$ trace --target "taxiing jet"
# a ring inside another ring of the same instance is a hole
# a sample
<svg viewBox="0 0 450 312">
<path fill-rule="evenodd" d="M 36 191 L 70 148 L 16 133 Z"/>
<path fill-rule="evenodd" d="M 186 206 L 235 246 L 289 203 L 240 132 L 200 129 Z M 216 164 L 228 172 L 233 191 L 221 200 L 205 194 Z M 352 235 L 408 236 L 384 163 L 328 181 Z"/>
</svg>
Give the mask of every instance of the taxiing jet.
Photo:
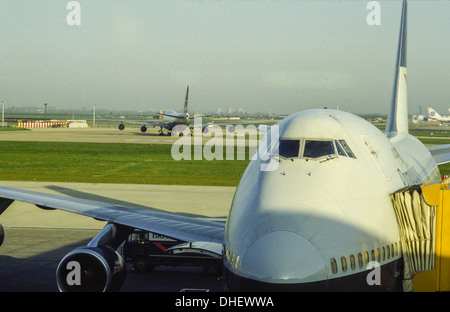
<svg viewBox="0 0 450 312">
<path fill-rule="evenodd" d="M 324 109 L 309 110 L 293 114 L 272 127 L 266 135 L 278 132 L 279 140 L 272 141 L 279 146 L 279 155 L 274 155 L 268 144 L 260 145 L 257 153 L 262 156 L 267 148 L 268 157 L 254 157 L 246 169 L 236 190 L 226 224 L 167 213 L 119 206 L 87 200 L 0 187 L 1 213 L 16 199 L 46 208 L 54 208 L 108 221 L 108 225 L 85 247 L 74 250 L 64 257 L 57 268 L 57 283 L 60 291 L 95 290 L 102 291 L 119 289 L 124 279 L 124 261 L 115 250 L 133 229 L 140 229 L 188 242 L 203 241 L 220 248 L 222 252 L 225 285 L 229 291 L 322 290 L 326 291 L 363 290 L 402 290 L 405 252 L 400 246 L 401 235 L 391 195 L 408 187 L 440 179 L 438 164 L 450 161 L 449 145 L 428 148 L 408 133 L 406 49 L 406 30 L 407 2 L 403 0 L 393 99 L 385 134 L 364 119 L 343 111 Z M 381 272 L 380 283 L 371 284 L 367 282 L 368 271 L 367 260 L 378 261 Z M 81 266 L 82 277 L 79 286 L 70 282 L 72 260 Z M 260 170 L 269 162 L 277 163 L 271 170 Z"/>
<path fill-rule="evenodd" d="M 188 106 L 189 86 L 187 86 L 185 100 L 183 108 L 183 112 L 177 112 L 173 110 L 169 110 L 164 113 L 158 113 L 163 116 L 163 120 L 160 122 L 147 121 L 143 122 L 135 121 L 125 121 L 131 123 L 145 123 L 140 127 L 141 132 L 147 132 L 147 126 L 160 127 L 159 135 L 165 135 L 163 134 L 171 135 L 172 130 L 179 125 L 183 125 L 190 128 L 190 117 L 188 111 Z M 124 122 L 122 122 L 118 126 L 119 130 L 124 130 L 125 128 Z M 182 135 L 183 131 L 179 133 Z"/>
<path fill-rule="evenodd" d="M 449 122 L 450 122 L 450 116 L 442 116 L 433 109 L 434 108 L 428 107 L 428 120 L 431 121 Z"/>
</svg>

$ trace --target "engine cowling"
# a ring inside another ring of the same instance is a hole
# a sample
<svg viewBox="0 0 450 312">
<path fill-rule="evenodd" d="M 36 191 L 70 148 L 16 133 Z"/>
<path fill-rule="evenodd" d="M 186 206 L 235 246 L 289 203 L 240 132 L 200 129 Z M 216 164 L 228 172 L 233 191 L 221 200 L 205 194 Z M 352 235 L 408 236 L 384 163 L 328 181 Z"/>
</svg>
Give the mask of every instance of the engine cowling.
<svg viewBox="0 0 450 312">
<path fill-rule="evenodd" d="M 1 246 L 4 240 L 4 238 L 5 236 L 3 227 L 0 223 L 0 246 Z"/>
<path fill-rule="evenodd" d="M 57 284 L 60 291 L 67 292 L 99 292 L 118 291 L 122 286 L 126 276 L 126 268 L 125 261 L 119 253 L 111 248 L 107 247 L 82 247 L 69 253 L 63 258 L 58 266 L 56 273 L 57 279 Z"/>
<path fill-rule="evenodd" d="M 122 123 L 120 123 L 118 127 L 119 130 L 124 130 L 125 129 L 125 125 Z"/>
<path fill-rule="evenodd" d="M 141 131 L 141 132 L 145 133 L 147 131 L 147 127 L 144 125 L 142 125 L 140 129 Z"/>
<path fill-rule="evenodd" d="M 0 198 L 0 216 L 14 201 L 14 200 L 6 198 Z M 2 225 L 0 223 L 0 247 L 4 241 L 5 233 Z"/>
</svg>

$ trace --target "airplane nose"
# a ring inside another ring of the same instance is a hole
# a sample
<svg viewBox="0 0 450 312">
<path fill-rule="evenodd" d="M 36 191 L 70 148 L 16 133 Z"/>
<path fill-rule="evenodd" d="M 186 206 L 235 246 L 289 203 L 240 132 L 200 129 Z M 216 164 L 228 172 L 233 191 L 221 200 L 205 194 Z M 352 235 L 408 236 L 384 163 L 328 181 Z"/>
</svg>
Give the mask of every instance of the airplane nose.
<svg viewBox="0 0 450 312">
<path fill-rule="evenodd" d="M 314 245 L 304 237 L 296 233 L 288 231 L 275 231 L 264 235 L 256 240 L 247 250 L 242 258 L 241 266 L 243 271 L 250 275 L 250 278 L 269 283 L 301 283 L 312 282 L 326 279 L 327 276 L 326 269 L 322 256 Z"/>
</svg>

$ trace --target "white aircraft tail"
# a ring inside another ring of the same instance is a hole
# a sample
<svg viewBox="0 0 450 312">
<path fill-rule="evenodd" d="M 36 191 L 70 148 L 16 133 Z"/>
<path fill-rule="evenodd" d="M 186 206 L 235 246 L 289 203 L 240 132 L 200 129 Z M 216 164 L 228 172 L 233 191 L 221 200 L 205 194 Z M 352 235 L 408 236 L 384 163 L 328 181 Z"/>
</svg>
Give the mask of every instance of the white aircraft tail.
<svg viewBox="0 0 450 312">
<path fill-rule="evenodd" d="M 388 118 L 386 129 L 386 134 L 404 133 L 408 133 L 408 118 L 407 95 L 407 70 L 406 59 L 407 37 L 407 1 L 403 0 L 400 30 L 399 36 L 398 49 L 396 68 L 396 72 L 394 80 L 394 89 L 391 109 Z"/>
<path fill-rule="evenodd" d="M 433 109 L 434 108 L 429 107 L 428 110 L 428 116 L 432 118 L 441 118 L 442 116 Z"/>
</svg>

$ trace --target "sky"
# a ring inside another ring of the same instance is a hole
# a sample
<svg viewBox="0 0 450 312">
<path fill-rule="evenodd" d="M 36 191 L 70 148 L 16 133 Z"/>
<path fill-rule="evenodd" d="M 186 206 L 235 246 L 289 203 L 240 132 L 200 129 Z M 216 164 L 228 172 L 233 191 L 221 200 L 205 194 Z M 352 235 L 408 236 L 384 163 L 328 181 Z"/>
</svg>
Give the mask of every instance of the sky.
<svg viewBox="0 0 450 312">
<path fill-rule="evenodd" d="M 187 85 L 190 85 L 189 112 L 214 112 L 218 109 L 242 108 L 246 111 L 288 114 L 311 108 L 336 108 L 358 114 L 367 113 L 387 114 L 391 101 L 401 9 L 401 0 L 379 1 L 379 25 L 368 25 L 367 16 L 376 12 L 366 6 L 371 1 L 357 0 L 156 0 L 141 1 L 131 0 L 78 0 L 79 10 L 66 0 L 1 0 L 0 5 L 0 99 L 8 107 L 39 107 L 48 102 L 48 109 L 88 109 L 94 105 L 99 109 L 148 111 L 174 109 L 181 112 Z M 408 99 L 410 114 L 424 113 L 429 105 L 442 114 L 449 114 L 450 102 L 450 1 L 442 0 L 431 1 L 409 0 L 408 5 Z"/>
</svg>

